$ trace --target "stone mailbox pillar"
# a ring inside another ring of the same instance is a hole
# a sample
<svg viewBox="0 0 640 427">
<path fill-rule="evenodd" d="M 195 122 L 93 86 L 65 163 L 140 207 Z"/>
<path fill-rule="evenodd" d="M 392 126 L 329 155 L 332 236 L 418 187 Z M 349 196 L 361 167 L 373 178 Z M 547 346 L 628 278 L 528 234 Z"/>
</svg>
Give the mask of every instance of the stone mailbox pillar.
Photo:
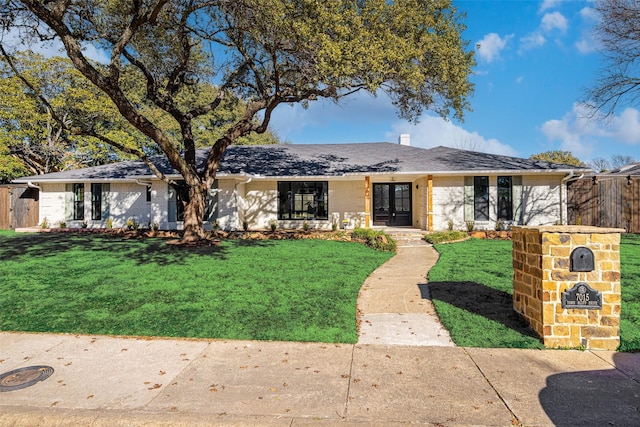
<svg viewBox="0 0 640 427">
<path fill-rule="evenodd" d="M 620 279 L 620 233 L 625 230 L 578 226 L 543 226 L 539 227 L 524 226 L 513 228 L 513 302 L 515 311 L 522 315 L 532 328 L 540 336 L 546 348 L 573 348 L 581 346 L 588 349 L 615 350 L 619 345 L 619 333 L 621 298 Z"/>
</svg>

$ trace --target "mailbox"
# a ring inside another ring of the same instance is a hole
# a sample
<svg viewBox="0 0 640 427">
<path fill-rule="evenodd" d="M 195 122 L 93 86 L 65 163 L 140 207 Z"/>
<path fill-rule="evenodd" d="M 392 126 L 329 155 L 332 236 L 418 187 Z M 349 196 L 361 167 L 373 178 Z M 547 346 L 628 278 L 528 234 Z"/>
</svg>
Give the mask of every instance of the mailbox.
<svg viewBox="0 0 640 427">
<path fill-rule="evenodd" d="M 592 251 L 588 248 L 584 247 L 577 247 L 571 252 L 570 259 L 570 271 L 579 272 L 589 272 L 594 270 L 594 255 Z"/>
</svg>

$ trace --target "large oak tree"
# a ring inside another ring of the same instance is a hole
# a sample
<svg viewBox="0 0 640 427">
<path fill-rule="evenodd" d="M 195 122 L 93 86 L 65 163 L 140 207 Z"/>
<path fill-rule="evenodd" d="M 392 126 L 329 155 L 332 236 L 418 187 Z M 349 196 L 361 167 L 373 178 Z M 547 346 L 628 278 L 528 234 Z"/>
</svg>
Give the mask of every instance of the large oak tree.
<svg viewBox="0 0 640 427">
<path fill-rule="evenodd" d="M 181 186 L 157 170 L 143 150 L 135 147 L 119 147 L 145 161 L 159 178 L 175 186 L 184 204 L 184 240 L 199 239 L 205 236 L 202 225 L 206 191 L 213 184 L 218 166 L 225 149 L 239 138 L 254 132 L 266 132 L 273 110 L 283 103 L 305 103 L 320 98 L 336 100 L 360 90 L 376 93 L 382 90 L 390 96 L 402 117 L 415 120 L 427 108 L 441 115 L 462 118 L 472 87 L 469 79 L 474 58 L 461 34 L 464 28 L 459 14 L 448 0 L 74 0 L 2 0 L 2 22 L 6 30 L 20 31 L 21 37 L 58 38 L 64 46 L 65 52 L 82 75 L 108 96 L 125 119 L 155 143 L 182 176 L 186 185 Z M 194 120 L 213 111 L 236 96 L 244 101 L 242 115 L 218 137 L 211 147 L 204 168 L 197 169 L 195 152 L 197 142 Z M 145 99 L 171 117 L 180 130 L 176 137 L 130 98 L 122 82 L 124 67 L 131 64 L 138 78 L 145 83 Z M 184 107 L 176 100 L 192 87 L 202 81 L 214 82 L 219 90 Z M 99 66 L 89 61 L 82 51 L 88 44 L 107 53 L 109 64 Z M 104 143 L 114 143 L 104 135 L 96 134 Z"/>
</svg>

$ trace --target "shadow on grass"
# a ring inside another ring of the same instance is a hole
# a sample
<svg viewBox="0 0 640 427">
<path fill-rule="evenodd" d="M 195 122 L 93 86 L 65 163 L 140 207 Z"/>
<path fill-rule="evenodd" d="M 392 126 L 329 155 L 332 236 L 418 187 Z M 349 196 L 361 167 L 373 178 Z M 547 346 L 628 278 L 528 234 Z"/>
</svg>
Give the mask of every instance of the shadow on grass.
<svg viewBox="0 0 640 427">
<path fill-rule="evenodd" d="M 523 335 L 534 338 L 539 338 L 529 326 L 513 308 L 512 296 L 505 292 L 491 288 L 475 282 L 431 282 L 419 285 L 422 298 L 427 299 L 439 300 L 466 311 L 499 323 Z"/>
<path fill-rule="evenodd" d="M 220 244 L 194 246 L 168 245 L 169 238 L 130 236 L 114 234 L 80 233 L 66 232 L 64 233 L 22 233 L 9 236 L 0 236 L 0 259 L 7 261 L 16 260 L 24 256 L 35 257 L 47 257 L 73 250 L 78 251 L 95 252 L 96 256 L 115 255 L 135 260 L 139 264 L 153 263 L 164 264 L 168 263 L 183 264 L 186 256 L 208 256 L 217 259 L 226 259 L 235 247 L 266 247 L 274 245 L 273 241 L 263 240 L 225 240 Z"/>
</svg>

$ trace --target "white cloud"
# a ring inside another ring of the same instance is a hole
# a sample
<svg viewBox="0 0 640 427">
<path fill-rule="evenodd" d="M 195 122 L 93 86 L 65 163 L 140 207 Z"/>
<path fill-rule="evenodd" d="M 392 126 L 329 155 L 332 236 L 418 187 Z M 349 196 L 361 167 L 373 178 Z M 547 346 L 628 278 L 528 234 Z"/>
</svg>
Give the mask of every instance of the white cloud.
<svg viewBox="0 0 640 427">
<path fill-rule="evenodd" d="M 562 0 L 544 0 L 541 5 L 539 9 L 539 12 L 543 12 L 546 10 L 554 8 L 560 4 Z"/>
<path fill-rule="evenodd" d="M 507 145 L 502 143 L 496 139 L 488 139 L 475 132 L 470 132 L 461 127 L 441 118 L 430 115 L 425 115 L 418 124 L 412 124 L 405 121 L 399 121 L 394 124 L 391 131 L 387 132 L 386 139 L 392 141 L 396 140 L 399 134 L 411 134 L 411 145 L 423 148 L 430 148 L 438 146 L 444 146 L 502 155 L 514 156 L 518 155 L 517 151 Z"/>
<path fill-rule="evenodd" d="M 557 29 L 564 32 L 568 29 L 568 22 L 566 18 L 561 13 L 556 11 L 557 12 L 548 13 L 543 16 L 540 27 L 544 32 L 550 32 Z"/>
<path fill-rule="evenodd" d="M 611 134 L 613 138 L 626 144 L 633 145 L 640 144 L 640 112 L 633 108 L 627 108 L 618 116 L 614 117 L 610 124 Z"/>
<path fill-rule="evenodd" d="M 598 43 L 589 36 L 585 36 L 579 40 L 575 44 L 575 46 L 581 54 L 588 54 L 594 52 L 598 50 Z"/>
<path fill-rule="evenodd" d="M 272 115 L 270 126 L 282 140 L 296 143 L 322 142 L 327 143 L 372 142 L 372 131 L 363 124 L 370 123 L 378 124 L 390 121 L 397 117 L 396 110 L 388 96 L 382 92 L 377 96 L 361 91 L 342 99 L 337 103 L 323 98 L 309 102 L 308 108 L 304 108 L 300 103 L 289 105 L 284 104 L 275 109 Z M 310 132 L 309 129 L 317 129 L 319 133 Z"/>
<path fill-rule="evenodd" d="M 587 6 L 583 8 L 582 8 L 580 12 L 580 14 L 583 20 L 587 21 L 598 22 L 600 18 L 599 19 L 599 15 L 595 9 L 591 7 Z"/>
<path fill-rule="evenodd" d="M 578 157 L 589 156 L 594 150 L 595 146 L 599 143 L 636 145 L 640 144 L 640 111 L 632 108 L 627 108 L 619 116 L 615 116 L 609 121 L 604 120 L 602 116 L 592 114 L 590 109 L 576 102 L 570 112 L 566 113 L 562 118 L 549 120 L 542 125 L 540 129 L 550 142 L 560 142 L 560 148 L 571 152 Z"/>
<path fill-rule="evenodd" d="M 580 12 L 583 22 L 583 26 L 580 39 L 574 44 L 580 53 L 584 54 L 588 54 L 599 50 L 600 44 L 594 37 L 594 26 L 599 20 L 599 16 L 593 7 L 584 7 Z"/>
<path fill-rule="evenodd" d="M 524 37 L 520 39 L 520 47 L 519 51 L 520 53 L 525 50 L 533 49 L 534 48 L 543 46 L 546 42 L 546 38 L 539 32 L 533 32 Z"/>
<path fill-rule="evenodd" d="M 551 12 L 544 15 L 538 28 L 520 39 L 520 47 L 518 51 L 520 54 L 524 51 L 540 47 L 544 45 L 547 40 L 547 36 L 551 35 L 554 31 L 559 31 L 565 34 L 569 27 L 567 18 L 559 12 Z"/>
<path fill-rule="evenodd" d="M 496 33 L 489 33 L 482 39 L 476 43 L 476 52 L 479 58 L 489 63 L 500 57 L 500 53 L 506 46 L 509 41 L 514 35 L 508 35 L 502 38 Z"/>
</svg>

